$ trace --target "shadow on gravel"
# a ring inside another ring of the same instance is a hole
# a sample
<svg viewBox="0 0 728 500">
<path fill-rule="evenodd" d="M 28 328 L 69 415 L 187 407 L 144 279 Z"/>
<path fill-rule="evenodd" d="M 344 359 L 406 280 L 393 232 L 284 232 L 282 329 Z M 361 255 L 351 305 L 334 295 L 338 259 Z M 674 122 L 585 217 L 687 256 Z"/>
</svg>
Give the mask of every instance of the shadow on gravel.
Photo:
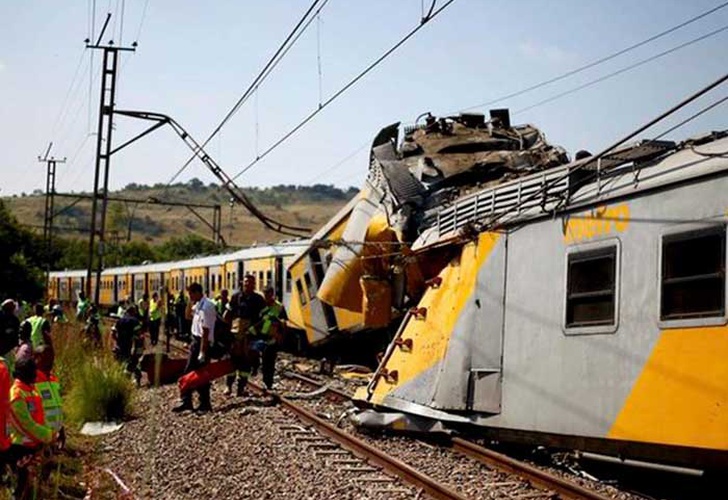
<svg viewBox="0 0 728 500">
<path fill-rule="evenodd" d="M 276 399 L 249 397 L 251 398 L 246 398 L 240 401 L 231 402 L 218 407 L 213 411 L 216 413 L 223 413 L 248 408 L 264 408 L 278 405 Z"/>
</svg>

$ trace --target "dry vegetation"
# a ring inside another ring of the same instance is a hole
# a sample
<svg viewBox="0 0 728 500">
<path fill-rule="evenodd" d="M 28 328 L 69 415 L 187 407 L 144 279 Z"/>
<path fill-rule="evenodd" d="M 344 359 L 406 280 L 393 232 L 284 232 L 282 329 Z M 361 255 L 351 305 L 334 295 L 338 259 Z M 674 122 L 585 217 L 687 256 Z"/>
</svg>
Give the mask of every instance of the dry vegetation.
<svg viewBox="0 0 728 500">
<path fill-rule="evenodd" d="M 109 204 L 109 217 L 107 221 L 111 239 L 116 235 L 123 242 L 127 236 L 129 215 L 133 213 L 132 241 L 144 241 L 153 245 L 162 243 L 171 238 L 194 234 L 207 239 L 213 238 L 211 229 L 184 207 L 168 207 L 147 203 L 136 204 L 113 202 Z M 151 197 L 178 202 L 183 201 L 200 204 L 221 204 L 223 237 L 231 246 L 243 246 L 248 244 L 278 241 L 282 236 L 266 228 L 237 204 L 232 210 L 232 218 L 227 194 L 213 188 L 194 189 L 188 186 L 174 187 L 167 192 L 157 188 L 127 189 L 111 194 L 127 198 L 145 200 Z M 342 192 L 343 197 L 323 195 L 316 198 L 310 196 L 290 197 L 271 188 L 260 192 L 258 205 L 267 215 L 284 223 L 311 228 L 313 233 L 329 220 L 346 202 L 353 192 Z M 22 224 L 42 230 L 45 198 L 42 194 L 5 198 L 5 202 Z M 87 229 L 91 205 L 90 200 L 82 200 L 56 218 L 57 234 L 66 237 L 78 237 L 86 234 L 72 228 Z M 55 199 L 56 213 L 71 204 L 74 199 L 61 197 Z M 213 209 L 196 209 L 204 217 L 211 223 Z"/>
</svg>

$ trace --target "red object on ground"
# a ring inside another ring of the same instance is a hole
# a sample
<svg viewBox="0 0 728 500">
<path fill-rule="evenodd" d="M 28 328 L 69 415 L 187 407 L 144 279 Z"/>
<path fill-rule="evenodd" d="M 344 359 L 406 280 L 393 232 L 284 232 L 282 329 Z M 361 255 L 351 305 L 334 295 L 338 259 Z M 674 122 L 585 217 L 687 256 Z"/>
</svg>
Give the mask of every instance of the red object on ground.
<svg viewBox="0 0 728 500">
<path fill-rule="evenodd" d="M 181 377 L 178 381 L 179 390 L 183 393 L 196 389 L 205 384 L 230 373 L 234 370 L 232 362 L 228 359 L 208 364 Z"/>
<path fill-rule="evenodd" d="M 149 384 L 154 384 L 155 380 L 159 377 L 158 384 L 168 384 L 175 383 L 182 374 L 187 363 L 187 359 L 170 358 L 165 354 L 146 354 L 142 357 L 141 364 L 141 369 L 146 373 Z"/>
</svg>

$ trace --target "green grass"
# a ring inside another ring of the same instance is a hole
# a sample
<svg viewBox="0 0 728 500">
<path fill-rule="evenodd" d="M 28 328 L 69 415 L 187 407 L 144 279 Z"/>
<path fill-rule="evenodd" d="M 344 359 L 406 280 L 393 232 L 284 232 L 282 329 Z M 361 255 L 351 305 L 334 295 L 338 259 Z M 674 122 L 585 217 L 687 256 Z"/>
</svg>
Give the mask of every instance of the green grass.
<svg viewBox="0 0 728 500">
<path fill-rule="evenodd" d="M 116 361 L 107 346 L 101 349 L 95 348 L 81 340 L 80 327 L 76 322 L 54 326 L 53 336 L 56 353 L 55 368 L 64 392 L 64 413 L 70 422 L 79 425 L 89 421 L 121 421 L 133 410 L 131 404 L 134 388 L 133 383 L 121 364 Z"/>
</svg>

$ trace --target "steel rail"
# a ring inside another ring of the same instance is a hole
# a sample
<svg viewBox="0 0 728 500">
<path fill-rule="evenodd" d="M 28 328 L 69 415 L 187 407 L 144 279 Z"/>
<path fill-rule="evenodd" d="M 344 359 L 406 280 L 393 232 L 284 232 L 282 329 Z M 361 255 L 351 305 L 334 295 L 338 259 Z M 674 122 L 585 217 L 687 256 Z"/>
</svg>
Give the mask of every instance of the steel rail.
<svg viewBox="0 0 728 500">
<path fill-rule="evenodd" d="M 578 500 L 609 500 L 609 498 L 572 482 L 553 475 L 523 462 L 478 445 L 460 437 L 451 437 L 450 442 L 452 449 L 462 454 L 501 471 L 517 475 L 537 487 L 551 490 L 557 493 L 560 497 Z"/>
<path fill-rule="evenodd" d="M 562 498 L 578 500 L 608 500 L 610 498 L 583 487 L 575 483 L 551 474 L 523 462 L 458 437 L 450 437 L 446 442 L 453 450 L 490 467 L 505 473 L 516 475 L 538 488 L 554 491 Z M 322 383 L 316 380 L 288 370 L 285 375 L 302 381 L 318 387 L 323 387 Z M 345 396 L 351 399 L 351 397 L 336 389 L 328 388 L 328 392 L 334 393 L 339 397 Z"/>
<path fill-rule="evenodd" d="M 356 455 L 380 467 L 390 473 L 402 479 L 408 483 L 422 489 L 429 495 L 437 499 L 457 499 L 464 500 L 465 497 L 443 485 L 421 472 L 346 432 L 330 424 L 306 409 L 281 396 L 276 396 L 276 400 L 284 408 L 295 414 L 300 420 L 315 427 L 317 431 L 328 437 Z M 248 386 L 259 394 L 265 394 L 264 389 L 259 385 L 249 381 Z"/>
<path fill-rule="evenodd" d="M 288 370 L 281 372 L 281 375 L 287 378 L 296 379 L 314 386 L 319 387 L 324 387 L 324 385 L 319 381 L 299 373 Z M 326 386 L 326 392 L 331 394 L 340 399 L 348 401 L 352 399 L 352 395 L 345 392 L 341 390 Z"/>
</svg>

